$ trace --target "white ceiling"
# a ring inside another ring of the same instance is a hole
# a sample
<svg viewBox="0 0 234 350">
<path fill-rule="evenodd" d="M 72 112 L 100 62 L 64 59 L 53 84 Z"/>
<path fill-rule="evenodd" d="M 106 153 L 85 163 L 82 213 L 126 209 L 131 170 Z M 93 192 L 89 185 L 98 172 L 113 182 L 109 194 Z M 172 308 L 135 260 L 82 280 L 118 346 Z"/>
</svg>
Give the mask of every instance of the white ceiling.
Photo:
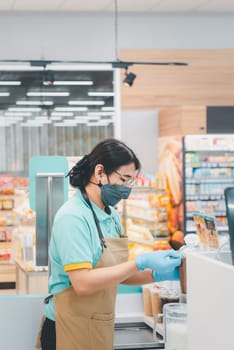
<svg viewBox="0 0 234 350">
<path fill-rule="evenodd" d="M 180 12 L 193 12 L 198 13 L 202 12 L 206 13 L 211 12 L 219 13 L 224 12 L 229 13 L 234 11 L 234 0 L 118 0 L 118 12 L 145 12 L 164 13 L 173 12 L 171 13 Z M 81 11 L 90 12 L 112 12 L 115 8 L 115 0 L 0 0 L 0 11 L 56 11 L 61 12 L 70 11 L 83 12 Z"/>
</svg>

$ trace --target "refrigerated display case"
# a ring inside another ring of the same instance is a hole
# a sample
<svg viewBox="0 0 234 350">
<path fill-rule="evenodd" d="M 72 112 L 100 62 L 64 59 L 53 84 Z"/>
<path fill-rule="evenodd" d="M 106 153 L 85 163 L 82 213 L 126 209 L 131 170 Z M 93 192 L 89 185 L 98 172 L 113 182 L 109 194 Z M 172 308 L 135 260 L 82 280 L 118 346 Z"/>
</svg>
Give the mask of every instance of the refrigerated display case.
<svg viewBox="0 0 234 350">
<path fill-rule="evenodd" d="M 225 188 L 233 186 L 234 182 L 234 135 L 191 135 L 183 137 L 183 191 L 184 213 L 184 227 L 185 233 L 195 232 L 194 218 L 194 214 L 198 212 L 206 213 L 215 217 L 217 229 L 219 233 L 227 233 L 228 231 L 224 193 Z"/>
<path fill-rule="evenodd" d="M 228 230 L 224 197 L 224 189 L 234 185 L 234 135 L 210 135 L 195 135 L 163 137 L 159 138 L 159 157 L 158 162 L 160 171 L 165 173 L 167 177 L 171 204 L 171 212 L 169 216 L 169 229 L 171 234 L 177 231 L 182 231 L 184 234 L 196 232 L 194 221 L 194 214 L 201 213 L 214 216 L 216 221 L 216 226 L 219 234 L 226 234 Z"/>
</svg>

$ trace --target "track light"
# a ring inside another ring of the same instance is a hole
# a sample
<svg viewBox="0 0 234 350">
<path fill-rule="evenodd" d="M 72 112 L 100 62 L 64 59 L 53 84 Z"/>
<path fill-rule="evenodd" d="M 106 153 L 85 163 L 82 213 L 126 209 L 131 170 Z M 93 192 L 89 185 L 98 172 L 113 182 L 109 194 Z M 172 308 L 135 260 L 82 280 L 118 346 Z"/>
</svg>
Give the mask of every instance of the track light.
<svg viewBox="0 0 234 350">
<path fill-rule="evenodd" d="M 128 68 L 125 68 L 125 80 L 124 78 L 123 82 L 125 85 L 130 87 L 131 86 L 132 86 L 134 81 L 136 77 L 136 74 L 132 73 L 133 72 L 128 73 Z"/>
<path fill-rule="evenodd" d="M 43 81 L 43 85 L 50 86 L 54 84 L 54 74 L 53 72 L 48 70 L 49 71 L 45 71 L 44 74 Z"/>
</svg>

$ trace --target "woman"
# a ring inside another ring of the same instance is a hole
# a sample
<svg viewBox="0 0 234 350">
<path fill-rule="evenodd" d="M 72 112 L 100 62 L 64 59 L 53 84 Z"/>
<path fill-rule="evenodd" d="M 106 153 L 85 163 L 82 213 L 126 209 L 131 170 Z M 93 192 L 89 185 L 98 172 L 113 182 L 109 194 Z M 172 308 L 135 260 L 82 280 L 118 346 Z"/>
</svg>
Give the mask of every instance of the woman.
<svg viewBox="0 0 234 350">
<path fill-rule="evenodd" d="M 45 320 L 42 328 L 41 339 L 42 350 L 109 350 L 113 349 L 114 315 L 116 292 L 117 288 L 120 283 L 135 285 L 153 282 L 155 279 L 172 278 L 177 274 L 177 267 L 181 262 L 180 254 L 173 251 L 148 253 L 137 257 L 135 261 L 128 261 L 127 239 L 122 232 L 122 227 L 117 213 L 113 207 L 122 199 L 128 198 L 135 181 L 136 176 L 140 169 L 140 163 L 133 151 L 122 142 L 114 139 L 107 139 L 96 146 L 89 154 L 85 156 L 73 167 L 69 173 L 70 184 L 77 189 L 75 195 L 60 208 L 55 217 L 49 249 L 51 268 L 51 274 L 49 282 L 49 289 L 51 294 L 46 300 Z"/>
</svg>

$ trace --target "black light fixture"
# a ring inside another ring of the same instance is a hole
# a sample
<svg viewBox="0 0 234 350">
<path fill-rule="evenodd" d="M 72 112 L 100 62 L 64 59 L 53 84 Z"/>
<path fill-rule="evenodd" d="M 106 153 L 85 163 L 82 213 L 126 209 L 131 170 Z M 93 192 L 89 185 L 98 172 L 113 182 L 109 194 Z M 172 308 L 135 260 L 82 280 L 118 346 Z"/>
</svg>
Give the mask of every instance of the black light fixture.
<svg viewBox="0 0 234 350">
<path fill-rule="evenodd" d="M 53 72 L 48 70 L 47 72 L 45 69 L 43 79 L 43 85 L 50 86 L 54 84 L 54 74 Z"/>
<path fill-rule="evenodd" d="M 131 71 L 129 74 L 127 68 L 125 68 L 125 79 L 123 81 L 124 85 L 128 86 L 128 87 L 132 86 L 136 77 L 136 74 L 132 73 Z"/>
</svg>

